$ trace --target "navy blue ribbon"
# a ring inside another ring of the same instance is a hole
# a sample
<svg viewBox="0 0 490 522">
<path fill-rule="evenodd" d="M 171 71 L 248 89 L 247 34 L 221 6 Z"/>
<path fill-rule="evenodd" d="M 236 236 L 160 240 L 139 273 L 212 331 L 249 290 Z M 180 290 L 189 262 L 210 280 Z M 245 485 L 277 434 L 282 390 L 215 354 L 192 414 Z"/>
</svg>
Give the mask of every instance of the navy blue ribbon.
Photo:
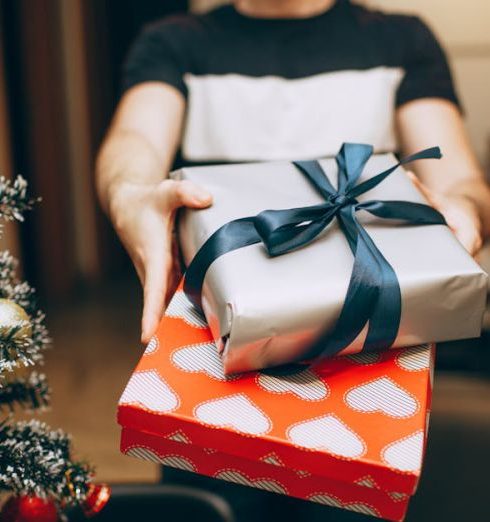
<svg viewBox="0 0 490 522">
<path fill-rule="evenodd" d="M 441 153 L 438 147 L 429 148 L 406 158 L 384 171 L 360 183 L 356 183 L 373 152 L 371 145 L 345 143 L 336 157 L 338 168 L 338 189 L 333 187 L 318 161 L 298 161 L 293 163 L 325 200 L 324 204 L 281 210 L 266 210 L 257 215 L 230 221 L 213 233 L 196 254 L 185 273 L 184 290 L 187 296 L 197 308 L 202 309 L 201 298 L 202 286 L 206 272 L 211 264 L 222 255 L 240 248 L 262 242 L 270 256 L 282 255 L 311 243 L 336 217 L 354 256 L 354 264 L 344 304 L 334 329 L 322 333 L 305 353 L 305 358 L 333 356 L 352 343 L 368 324 L 368 329 L 362 351 L 377 351 L 388 348 L 393 344 L 397 336 L 401 314 L 401 295 L 398 280 L 394 270 L 376 246 L 356 216 L 361 209 L 379 218 L 398 220 L 411 225 L 446 225 L 445 219 L 438 211 L 427 205 L 404 201 L 389 201 L 373 200 L 360 202 L 356 199 L 382 182 L 401 165 L 421 159 L 441 159 Z"/>
</svg>

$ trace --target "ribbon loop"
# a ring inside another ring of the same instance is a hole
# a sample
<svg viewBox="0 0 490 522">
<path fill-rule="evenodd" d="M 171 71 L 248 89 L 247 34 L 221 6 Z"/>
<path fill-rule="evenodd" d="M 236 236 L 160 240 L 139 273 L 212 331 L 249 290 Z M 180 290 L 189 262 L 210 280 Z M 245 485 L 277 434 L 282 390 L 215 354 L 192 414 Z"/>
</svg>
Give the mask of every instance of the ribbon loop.
<svg viewBox="0 0 490 522">
<path fill-rule="evenodd" d="M 336 157 L 336 161 L 338 166 L 338 191 L 348 191 L 354 186 L 361 174 L 367 162 L 373 153 L 373 148 L 371 145 L 352 143 L 344 143 Z"/>
<path fill-rule="evenodd" d="M 327 202 L 323 204 L 301 208 L 281 210 L 269 210 L 259 213 L 254 219 L 254 223 L 257 231 L 268 251 L 269 255 L 274 256 L 283 254 L 300 247 L 312 241 L 328 224 L 333 219 L 335 212 L 335 208 Z"/>
<path fill-rule="evenodd" d="M 205 274 L 212 262 L 222 255 L 242 247 L 262 242 L 271 256 L 281 255 L 304 246 L 316 239 L 336 217 L 354 256 L 354 264 L 344 304 L 334 330 L 323 332 L 304 354 L 309 357 L 323 357 L 337 354 L 353 342 L 367 325 L 367 333 L 362 350 L 369 351 L 388 348 L 393 344 L 397 336 L 401 315 L 401 292 L 395 271 L 379 250 L 355 215 L 360 210 L 364 210 L 379 218 L 399 220 L 411 225 L 446 225 L 443 215 L 430 206 L 414 202 L 373 200 L 359 203 L 356 198 L 378 185 L 401 165 L 420 159 L 437 159 L 442 156 L 439 147 L 427 149 L 403 159 L 388 169 L 362 182 L 357 184 L 366 164 L 373 153 L 373 147 L 369 145 L 345 143 L 336 157 L 338 168 L 338 189 L 334 188 L 318 161 L 299 161 L 293 163 L 319 194 L 325 199 L 324 203 L 306 207 L 277 210 L 267 210 L 256 215 L 229 222 L 215 232 L 201 247 L 187 269 L 184 284 L 184 292 L 196 306 L 201 308 L 201 295 Z"/>
<path fill-rule="evenodd" d="M 314 160 L 310 160 L 308 161 L 295 161 L 294 164 L 303 174 L 306 179 L 320 195 L 327 199 L 332 195 L 333 195 L 337 192 L 326 175 L 318 161 Z"/>
</svg>

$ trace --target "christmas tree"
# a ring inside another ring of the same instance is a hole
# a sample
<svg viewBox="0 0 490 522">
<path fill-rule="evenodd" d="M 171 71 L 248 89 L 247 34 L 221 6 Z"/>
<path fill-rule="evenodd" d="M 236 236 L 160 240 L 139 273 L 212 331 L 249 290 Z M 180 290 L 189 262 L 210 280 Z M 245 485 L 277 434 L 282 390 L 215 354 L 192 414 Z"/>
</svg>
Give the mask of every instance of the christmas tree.
<svg viewBox="0 0 490 522">
<path fill-rule="evenodd" d="M 38 309 L 34 290 L 28 283 L 20 281 L 16 273 L 17 261 L 8 251 L 0 252 L 0 492 L 12 494 L 0 514 L 0 521 L 57 520 L 63 517 L 63 511 L 72 506 L 92 507 L 95 501 L 100 502 L 102 493 L 100 487 L 92 485 L 92 471 L 89 464 L 71 459 L 70 437 L 60 430 L 53 430 L 45 424 L 34 418 L 28 421 L 14 421 L 14 413 L 20 409 L 34 413 L 40 412 L 49 405 L 50 392 L 45 375 L 33 370 L 33 366 L 42 364 L 44 352 L 50 344 L 44 314 Z M 0 176 L 0 219 L 4 221 L 16 220 L 23 221 L 24 212 L 31 210 L 37 201 L 28 195 L 26 181 L 19 175 L 13 182 Z"/>
</svg>

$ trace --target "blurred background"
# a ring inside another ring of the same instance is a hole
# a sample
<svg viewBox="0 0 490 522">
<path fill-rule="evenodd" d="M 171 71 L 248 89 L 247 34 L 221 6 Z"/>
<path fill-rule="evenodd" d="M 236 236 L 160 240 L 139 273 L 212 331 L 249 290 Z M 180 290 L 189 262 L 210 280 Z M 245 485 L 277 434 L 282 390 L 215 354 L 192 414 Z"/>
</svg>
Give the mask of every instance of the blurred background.
<svg viewBox="0 0 490 522">
<path fill-rule="evenodd" d="M 37 288 L 55 342 L 53 351 L 48 355 L 46 371 L 53 388 L 53 409 L 43 416 L 47 422 L 72 432 L 78 453 L 90 459 L 97 467 L 99 479 L 114 482 L 150 482 L 158 480 L 159 472 L 157 466 L 118 455 L 119 431 L 115 421 L 116 402 L 141 352 L 139 337 L 141 294 L 129 262 L 96 202 L 92 164 L 118 98 L 121 66 L 129 46 L 143 25 L 176 11 L 204 10 L 221 2 L 203 0 L 0 0 L 0 175 L 11 177 L 19 172 L 29 181 L 32 192 L 44 199 L 21 227 L 7 226 L 0 247 L 12 250 L 21 260 L 23 275 Z M 441 346 L 438 351 L 433 413 L 426 467 L 420 490 L 412 504 L 408 520 L 489 520 L 487 467 L 490 462 L 490 349 L 486 332 L 480 340 Z M 488 175 L 490 168 L 490 2 L 486 0 L 373 0 L 367 3 L 384 9 L 419 14 L 430 24 L 448 52 L 474 147 Z M 488 246 L 480 257 L 483 264 L 489 266 Z"/>
</svg>

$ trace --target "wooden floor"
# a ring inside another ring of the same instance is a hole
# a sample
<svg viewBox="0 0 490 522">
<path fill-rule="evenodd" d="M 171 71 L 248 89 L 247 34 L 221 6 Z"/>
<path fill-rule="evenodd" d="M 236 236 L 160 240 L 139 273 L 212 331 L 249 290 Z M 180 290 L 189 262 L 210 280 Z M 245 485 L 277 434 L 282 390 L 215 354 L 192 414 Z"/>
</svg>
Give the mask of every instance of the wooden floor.
<svg viewBox="0 0 490 522">
<path fill-rule="evenodd" d="M 98 480 L 114 482 L 150 482 L 158 479 L 158 467 L 120 455 L 118 449 L 119 430 L 115 420 L 117 400 L 141 352 L 138 340 L 139 332 L 140 292 L 132 279 L 83 292 L 64 306 L 55 308 L 48 312 L 48 322 L 55 342 L 53 350 L 48 355 L 45 369 L 53 388 L 53 410 L 43 415 L 44 419 L 55 427 L 60 427 L 72 433 L 78 455 L 88 459 L 96 465 Z M 467 349 L 468 358 L 460 352 L 466 348 L 460 346 L 439 349 L 439 366 L 452 367 L 452 371 L 437 371 L 436 375 L 432 418 L 425 469 L 418 493 L 412 503 L 407 522 L 443 521 L 448 522 L 466 520 L 481 522 L 490 521 L 488 470 L 490 466 L 490 374 L 479 370 L 480 361 L 485 359 L 488 363 L 490 350 L 484 354 L 472 348 Z M 458 360 L 472 361 L 468 369 L 464 363 L 465 371 L 458 371 Z"/>
<path fill-rule="evenodd" d="M 135 281 L 129 280 L 82 292 L 71 302 L 48 311 L 47 317 L 51 335 L 54 339 L 53 348 L 48 354 L 45 369 L 53 391 L 51 411 L 42 416 L 53 426 L 59 426 L 72 433 L 78 456 L 91 460 L 96 467 L 98 480 L 114 482 L 156 481 L 159 473 L 157 465 L 126 457 L 119 453 L 119 429 L 116 423 L 116 405 L 125 385 L 142 352 L 139 340 L 140 293 Z"/>
</svg>

